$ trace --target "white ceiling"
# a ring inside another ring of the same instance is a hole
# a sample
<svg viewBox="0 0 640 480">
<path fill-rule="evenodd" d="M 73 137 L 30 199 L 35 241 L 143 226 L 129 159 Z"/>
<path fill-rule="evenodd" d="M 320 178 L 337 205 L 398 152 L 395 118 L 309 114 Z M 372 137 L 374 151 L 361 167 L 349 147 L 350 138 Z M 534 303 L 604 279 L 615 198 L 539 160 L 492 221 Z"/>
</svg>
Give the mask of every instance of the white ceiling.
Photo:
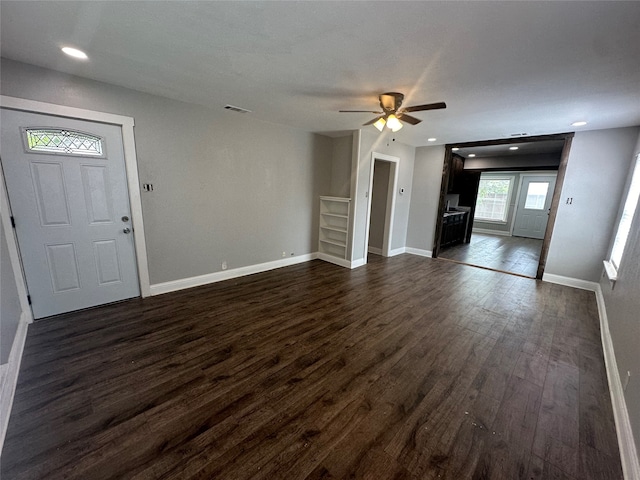
<svg viewBox="0 0 640 480">
<path fill-rule="evenodd" d="M 400 141 L 416 146 L 428 144 L 427 137 L 437 137 L 437 144 L 504 138 L 516 133 L 543 134 L 577 130 L 569 124 L 579 119 L 590 122 L 583 130 L 640 125 L 640 2 L 537 2 L 407 2 L 249 1 L 213 2 L 55 1 L 33 2 L 1 0 L 1 52 L 4 57 L 221 110 L 226 103 L 253 110 L 252 117 L 321 133 L 356 129 L 374 115 L 337 112 L 341 109 L 377 109 L 377 94 L 394 90 L 406 94 L 404 105 L 446 101 L 448 109 L 415 113 L 423 122 L 417 126 L 407 125 L 394 136 Z M 90 57 L 88 62 L 77 62 L 61 54 L 58 47 L 66 45 L 82 48 Z"/>
</svg>

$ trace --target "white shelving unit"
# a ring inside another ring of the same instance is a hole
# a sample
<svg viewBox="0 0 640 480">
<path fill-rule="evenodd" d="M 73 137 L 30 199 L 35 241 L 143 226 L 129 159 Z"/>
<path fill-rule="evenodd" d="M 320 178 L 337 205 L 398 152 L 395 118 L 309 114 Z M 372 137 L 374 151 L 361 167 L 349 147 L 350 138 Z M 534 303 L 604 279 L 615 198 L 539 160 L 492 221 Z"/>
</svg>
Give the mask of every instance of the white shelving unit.
<svg viewBox="0 0 640 480">
<path fill-rule="evenodd" d="M 349 232 L 349 228 L 350 198 L 346 198 L 325 196 L 320 196 L 320 214 L 319 249 L 319 253 L 342 260 L 347 260 L 347 247 Z"/>
</svg>

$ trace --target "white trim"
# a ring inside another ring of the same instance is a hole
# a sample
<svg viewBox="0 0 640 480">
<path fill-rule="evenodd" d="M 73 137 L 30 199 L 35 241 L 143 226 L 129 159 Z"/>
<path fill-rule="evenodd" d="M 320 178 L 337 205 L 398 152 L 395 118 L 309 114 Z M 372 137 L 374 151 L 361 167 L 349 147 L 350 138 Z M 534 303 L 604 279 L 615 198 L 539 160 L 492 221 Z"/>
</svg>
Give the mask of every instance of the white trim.
<svg viewBox="0 0 640 480">
<path fill-rule="evenodd" d="M 506 231 L 494 230 L 488 229 L 474 228 L 476 227 L 472 228 L 472 233 L 490 234 L 502 236 L 511 236 L 510 232 Z"/>
<path fill-rule="evenodd" d="M 616 282 L 618 278 L 618 274 L 617 270 L 613 264 L 610 261 L 604 260 L 603 263 L 606 274 L 609 280 L 609 281 L 614 283 Z"/>
<path fill-rule="evenodd" d="M 12 226 L 11 221 L 11 214 L 5 183 L 4 174 L 0 163 L 0 215 L 7 243 L 9 258 L 14 275 L 14 278 L 21 310 L 27 317 L 26 321 L 31 324 L 33 320 L 32 309 L 28 302 L 28 294 L 26 286 L 26 281 L 24 277 L 15 231 Z"/>
<path fill-rule="evenodd" d="M 218 282 L 288 266 L 306 262 L 318 258 L 335 263 L 336 260 L 343 262 L 348 261 L 327 255 L 316 253 L 312 253 L 288 258 L 223 271 L 156 284 L 150 286 L 151 295 L 157 295 Z"/>
<path fill-rule="evenodd" d="M 368 252 L 373 254 L 382 256 L 382 249 L 375 247 L 369 246 L 368 248 Z"/>
<path fill-rule="evenodd" d="M 543 276 L 542 281 L 576 288 L 596 292 L 599 286 L 599 284 L 595 282 L 587 281 L 579 279 L 568 277 L 552 274 L 545 273 Z"/>
<path fill-rule="evenodd" d="M 5 438 L 17 383 L 20 366 L 27 335 L 29 320 L 31 316 L 29 312 L 23 312 L 20 318 L 7 364 L 5 374 L 0 389 L 0 451 L 1 453 Z"/>
<path fill-rule="evenodd" d="M 348 260 L 337 257 L 324 253 L 318 253 L 317 258 L 332 264 L 351 269 L 352 267 L 352 262 Z"/>
<path fill-rule="evenodd" d="M 352 199 L 350 206 L 350 210 L 348 242 L 348 249 L 349 255 L 347 260 L 351 261 L 354 257 L 355 247 L 355 232 L 356 216 L 358 201 L 358 184 L 359 162 L 361 144 L 361 130 L 357 130 L 353 132 L 352 147 L 351 177 L 350 182 L 350 196 Z"/>
<path fill-rule="evenodd" d="M 366 264 L 366 259 L 364 258 L 363 258 L 350 262 L 350 266 L 349 268 L 353 269 L 357 268 Z"/>
<path fill-rule="evenodd" d="M 432 251 L 429 250 L 419 249 L 411 247 L 405 247 L 405 253 L 408 253 L 414 255 L 430 258 L 432 258 Z"/>
<path fill-rule="evenodd" d="M 406 248 L 404 247 L 400 247 L 400 248 L 389 250 L 389 252 L 387 256 L 390 257 L 405 253 L 406 252 Z"/>
<path fill-rule="evenodd" d="M 626 403 L 617 365 L 613 344 L 610 332 L 605 302 L 600 284 L 597 284 L 596 296 L 600 321 L 601 336 L 605 363 L 613 411 L 624 478 L 626 480 L 640 480 L 640 464 L 628 413 Z"/>
<path fill-rule="evenodd" d="M 365 229 L 364 242 L 364 264 L 366 261 L 369 240 L 373 185 L 375 160 L 391 162 L 389 184 L 393 184 L 393 187 L 388 186 L 387 191 L 387 210 L 385 219 L 384 234 L 382 253 L 383 256 L 391 256 L 392 233 L 395 214 L 395 208 L 396 200 L 400 158 L 398 157 L 375 152 L 371 152 L 369 179 L 367 197 L 367 205 Z M 389 206 L 389 199 L 391 200 Z"/>
<path fill-rule="evenodd" d="M 137 260 L 137 265 L 141 296 L 145 297 L 150 295 L 150 285 L 145 235 L 142 212 L 134 134 L 134 119 L 130 117 L 95 111 L 0 95 L 0 107 L 13 110 L 53 115 L 121 126 L 125 165 L 131 210 L 132 224 L 134 231 L 134 242 Z"/>
</svg>

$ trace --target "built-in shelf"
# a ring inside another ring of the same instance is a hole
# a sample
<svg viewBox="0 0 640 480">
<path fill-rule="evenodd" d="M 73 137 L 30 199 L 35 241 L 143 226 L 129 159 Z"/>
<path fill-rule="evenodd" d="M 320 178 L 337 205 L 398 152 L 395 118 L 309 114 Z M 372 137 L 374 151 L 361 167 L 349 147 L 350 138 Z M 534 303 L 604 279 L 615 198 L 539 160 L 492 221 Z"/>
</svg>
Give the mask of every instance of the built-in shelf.
<svg viewBox="0 0 640 480">
<path fill-rule="evenodd" d="M 323 254 L 345 260 L 347 257 L 347 248 L 349 233 L 350 198 L 320 196 L 320 211 L 319 252 Z"/>
</svg>

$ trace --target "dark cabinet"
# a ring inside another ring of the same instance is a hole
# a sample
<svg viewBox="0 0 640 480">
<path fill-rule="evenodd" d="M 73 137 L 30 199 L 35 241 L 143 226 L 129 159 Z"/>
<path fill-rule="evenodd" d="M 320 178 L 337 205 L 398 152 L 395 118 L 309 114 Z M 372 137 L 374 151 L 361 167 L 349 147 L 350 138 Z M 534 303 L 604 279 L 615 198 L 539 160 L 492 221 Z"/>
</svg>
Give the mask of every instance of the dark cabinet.
<svg viewBox="0 0 640 480">
<path fill-rule="evenodd" d="M 447 193 L 458 193 L 459 187 L 459 181 L 463 173 L 464 165 L 464 161 L 463 157 L 454 154 L 451 158 L 450 170 L 448 178 L 448 184 Z"/>
<path fill-rule="evenodd" d="M 440 246 L 442 247 L 464 242 L 465 237 L 468 212 L 457 212 L 455 213 L 446 213 L 443 219 L 443 223 Z"/>
</svg>

